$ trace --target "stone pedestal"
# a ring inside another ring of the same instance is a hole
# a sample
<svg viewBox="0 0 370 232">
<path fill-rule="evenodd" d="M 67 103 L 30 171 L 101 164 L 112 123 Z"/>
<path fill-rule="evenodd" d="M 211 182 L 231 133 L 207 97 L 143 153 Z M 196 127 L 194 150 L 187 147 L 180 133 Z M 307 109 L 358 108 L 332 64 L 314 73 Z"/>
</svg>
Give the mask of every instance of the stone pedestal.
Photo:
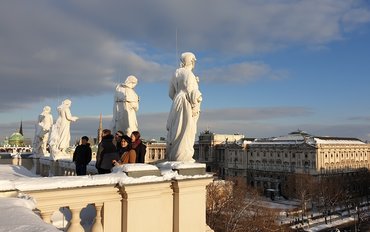
<svg viewBox="0 0 370 232">
<path fill-rule="evenodd" d="M 135 178 L 137 178 L 145 176 L 160 176 L 160 171 L 158 170 L 145 170 L 141 171 L 133 171 L 125 172 L 127 176 Z"/>
<path fill-rule="evenodd" d="M 112 172 L 124 172 L 126 175 L 130 177 L 137 178 L 145 176 L 161 176 L 160 170 L 155 166 L 154 165 L 146 164 L 137 163 L 133 164 L 125 164 L 121 166 L 117 166 L 113 168 Z"/>
<path fill-rule="evenodd" d="M 190 176 L 197 175 L 204 175 L 206 174 L 205 169 L 205 168 L 201 167 L 203 168 L 183 168 L 173 169 L 173 170 L 178 172 L 179 175 L 192 175 Z"/>
<path fill-rule="evenodd" d="M 171 182 L 167 182 L 150 183 L 142 184 L 126 185 L 121 187 L 122 201 L 122 232 L 173 232 L 173 204 Z"/>
<path fill-rule="evenodd" d="M 173 232 L 186 232 L 193 231 L 195 232 L 208 231 L 206 223 L 206 186 L 213 181 L 213 178 L 202 178 L 198 179 L 194 179 L 178 180 L 174 182 L 172 186 L 174 193 L 174 219 L 173 226 L 174 224 Z"/>
<path fill-rule="evenodd" d="M 171 169 L 174 171 L 175 171 L 180 175 L 188 176 L 201 175 L 205 175 L 206 173 L 206 165 L 202 163 L 198 163 L 174 162 L 163 162 L 165 163 L 161 163 L 157 164 L 157 167 L 162 170 L 162 169 L 166 170 Z"/>
</svg>

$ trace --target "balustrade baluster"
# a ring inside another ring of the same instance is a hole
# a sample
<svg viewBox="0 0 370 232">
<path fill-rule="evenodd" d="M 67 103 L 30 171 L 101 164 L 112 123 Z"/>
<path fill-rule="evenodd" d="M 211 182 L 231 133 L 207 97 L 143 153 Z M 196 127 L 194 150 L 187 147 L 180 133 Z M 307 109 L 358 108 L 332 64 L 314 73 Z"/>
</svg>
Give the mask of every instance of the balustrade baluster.
<svg viewBox="0 0 370 232">
<path fill-rule="evenodd" d="M 95 203 L 96 215 L 93 226 L 92 225 L 92 230 L 90 231 L 95 232 L 103 232 L 102 218 L 101 214 L 102 216 L 102 210 L 103 204 L 101 203 Z"/>
<path fill-rule="evenodd" d="M 67 231 L 70 232 L 84 232 L 84 228 L 81 226 L 80 221 L 80 214 L 81 208 L 73 208 L 69 207 L 72 214 L 72 217 L 70 223 L 72 224 L 69 227 Z"/>
</svg>

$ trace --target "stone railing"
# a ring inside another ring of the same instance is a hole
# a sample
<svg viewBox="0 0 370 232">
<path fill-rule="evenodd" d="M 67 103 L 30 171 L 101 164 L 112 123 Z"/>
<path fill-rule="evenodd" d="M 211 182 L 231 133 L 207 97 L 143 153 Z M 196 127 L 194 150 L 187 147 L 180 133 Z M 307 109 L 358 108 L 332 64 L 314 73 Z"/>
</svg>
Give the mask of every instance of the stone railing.
<svg viewBox="0 0 370 232">
<path fill-rule="evenodd" d="M 106 185 L 102 186 L 76 187 L 73 188 L 21 191 L 35 199 L 37 203 L 36 207 L 44 222 L 48 223 L 52 223 L 52 215 L 57 212 L 63 207 L 69 209 L 71 216 L 71 220 L 67 223 L 66 228 L 59 228 L 62 229 L 67 229 L 67 231 L 86 231 L 82 225 L 87 225 L 87 232 L 91 227 L 91 231 L 121 231 L 120 220 L 120 205 L 121 197 L 114 185 Z M 96 217 L 92 220 L 88 220 L 92 218 L 84 218 L 80 217 L 82 209 L 86 208 L 89 205 L 93 205 L 96 211 L 92 214 Z M 93 225 L 91 226 L 88 221 L 93 221 Z M 101 220 L 105 217 L 105 221 Z"/>
<path fill-rule="evenodd" d="M 31 197 L 36 201 L 36 211 L 46 223 L 54 224 L 53 216 L 63 210 L 68 212 L 69 216 L 65 216 L 66 225 L 58 229 L 71 232 L 87 231 L 98 232 L 102 231 L 115 232 L 139 232 L 143 231 L 160 232 L 198 232 L 212 231 L 206 224 L 205 208 L 206 200 L 206 187 L 213 179 L 212 175 L 203 173 L 195 175 L 187 170 L 181 174 L 181 170 L 171 171 L 172 176 L 162 172 L 154 165 L 152 169 L 158 172 L 144 171 L 137 170 L 125 173 L 120 172 L 106 175 L 68 176 L 74 174 L 73 166 L 70 161 L 62 160 L 55 162 L 52 159 L 37 159 L 23 160 L 22 164 L 28 164 L 28 167 L 32 166 L 32 170 L 44 176 L 51 177 L 33 178 L 18 180 L 20 188 L 17 188 L 17 179 L 13 184 L 18 191 Z M 35 186 L 34 188 L 22 189 L 26 180 L 28 186 Z M 71 183 L 67 186 L 61 184 L 67 182 Z M 195 172 L 199 172 L 199 168 L 194 168 Z M 40 186 L 39 179 L 43 179 Z M 86 213 L 87 209 L 93 212 Z M 59 188 L 57 182 L 61 183 Z M 93 169 L 93 165 L 89 168 Z"/>
</svg>

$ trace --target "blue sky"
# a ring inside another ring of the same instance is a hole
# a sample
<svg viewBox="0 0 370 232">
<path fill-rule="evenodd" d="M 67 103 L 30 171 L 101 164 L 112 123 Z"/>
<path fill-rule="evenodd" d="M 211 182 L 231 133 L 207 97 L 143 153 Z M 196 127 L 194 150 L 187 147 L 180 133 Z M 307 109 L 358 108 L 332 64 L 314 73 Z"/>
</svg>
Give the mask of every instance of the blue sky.
<svg viewBox="0 0 370 232">
<path fill-rule="evenodd" d="M 32 139 L 37 116 L 45 105 L 51 105 L 55 121 L 57 116 L 56 108 L 65 97 L 72 100 L 72 114 L 81 118 L 71 126 L 73 139 L 83 135 L 95 136 L 100 112 L 104 116 L 103 126 L 109 129 L 112 113 L 114 86 L 130 75 L 135 75 L 139 81 L 136 91 L 140 97 L 139 127 L 145 139 L 166 137 L 165 125 L 171 102 L 168 96 L 168 83 L 178 64 L 178 54 L 187 51 L 194 52 L 198 60 L 194 72 L 200 77 L 200 88 L 203 95 L 202 111 L 198 126 L 198 133 L 208 128 L 215 133 L 241 133 L 249 137 L 267 137 L 283 135 L 300 128 L 314 135 L 327 136 L 354 137 L 370 141 L 370 63 L 370 2 L 366 0 L 247 0 L 240 1 L 206 0 L 166 0 L 150 1 L 116 0 L 96 1 L 87 0 L 75 1 L 40 0 L 24 1 L 13 0 L 0 3 L 0 127 L 0 140 L 17 130 L 22 119 L 25 136 Z"/>
</svg>

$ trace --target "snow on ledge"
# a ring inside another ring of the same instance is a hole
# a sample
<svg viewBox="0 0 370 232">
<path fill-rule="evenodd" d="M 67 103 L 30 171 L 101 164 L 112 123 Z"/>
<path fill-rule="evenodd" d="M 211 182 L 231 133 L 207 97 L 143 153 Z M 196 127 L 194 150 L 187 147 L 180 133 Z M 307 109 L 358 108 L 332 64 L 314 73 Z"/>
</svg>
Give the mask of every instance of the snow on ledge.
<svg viewBox="0 0 370 232">
<path fill-rule="evenodd" d="M 32 173 L 28 170 L 22 166 L 8 165 L 3 164 L 5 165 L 0 165 L 0 195 L 2 195 L 1 191 L 11 191 L 16 189 L 14 183 L 14 181 L 19 179 L 21 178 L 25 178 L 36 177 L 36 175 Z"/>
<path fill-rule="evenodd" d="M 5 171 L 0 173 L 2 178 L 0 180 L 0 191 L 28 191 L 39 190 L 56 189 L 71 188 L 87 186 L 94 186 L 116 184 L 118 183 L 121 186 L 127 184 L 138 184 L 160 182 L 174 180 L 195 179 L 199 179 L 212 177 L 212 174 L 198 175 L 179 175 L 177 171 L 172 170 L 172 167 L 177 168 L 181 167 L 194 168 L 204 167 L 204 164 L 185 164 L 181 163 L 165 162 L 165 164 L 158 165 L 164 167 L 170 167 L 167 169 L 161 169 L 161 176 L 148 175 L 137 178 L 127 176 L 125 172 L 137 171 L 144 170 L 144 171 L 151 170 L 159 170 L 156 166 L 145 164 L 139 164 L 123 165 L 120 170 L 126 170 L 124 172 L 120 171 L 115 173 L 95 175 L 77 176 L 64 176 L 42 177 L 35 177 L 22 172 L 14 173 L 14 169 L 18 166 L 8 165 L 0 165 L 0 170 Z"/>
<path fill-rule="evenodd" d="M 176 162 L 178 161 L 171 162 L 167 161 L 162 163 L 157 164 L 157 167 L 160 169 L 185 169 L 202 168 L 206 169 L 206 164 L 202 163 L 186 162 Z"/>
<path fill-rule="evenodd" d="M 159 170 L 156 166 L 148 164 L 140 163 L 134 163 L 132 164 L 128 164 L 118 165 L 114 167 L 113 166 L 112 173 L 123 172 L 128 172 L 145 171 L 153 171 Z"/>
</svg>

